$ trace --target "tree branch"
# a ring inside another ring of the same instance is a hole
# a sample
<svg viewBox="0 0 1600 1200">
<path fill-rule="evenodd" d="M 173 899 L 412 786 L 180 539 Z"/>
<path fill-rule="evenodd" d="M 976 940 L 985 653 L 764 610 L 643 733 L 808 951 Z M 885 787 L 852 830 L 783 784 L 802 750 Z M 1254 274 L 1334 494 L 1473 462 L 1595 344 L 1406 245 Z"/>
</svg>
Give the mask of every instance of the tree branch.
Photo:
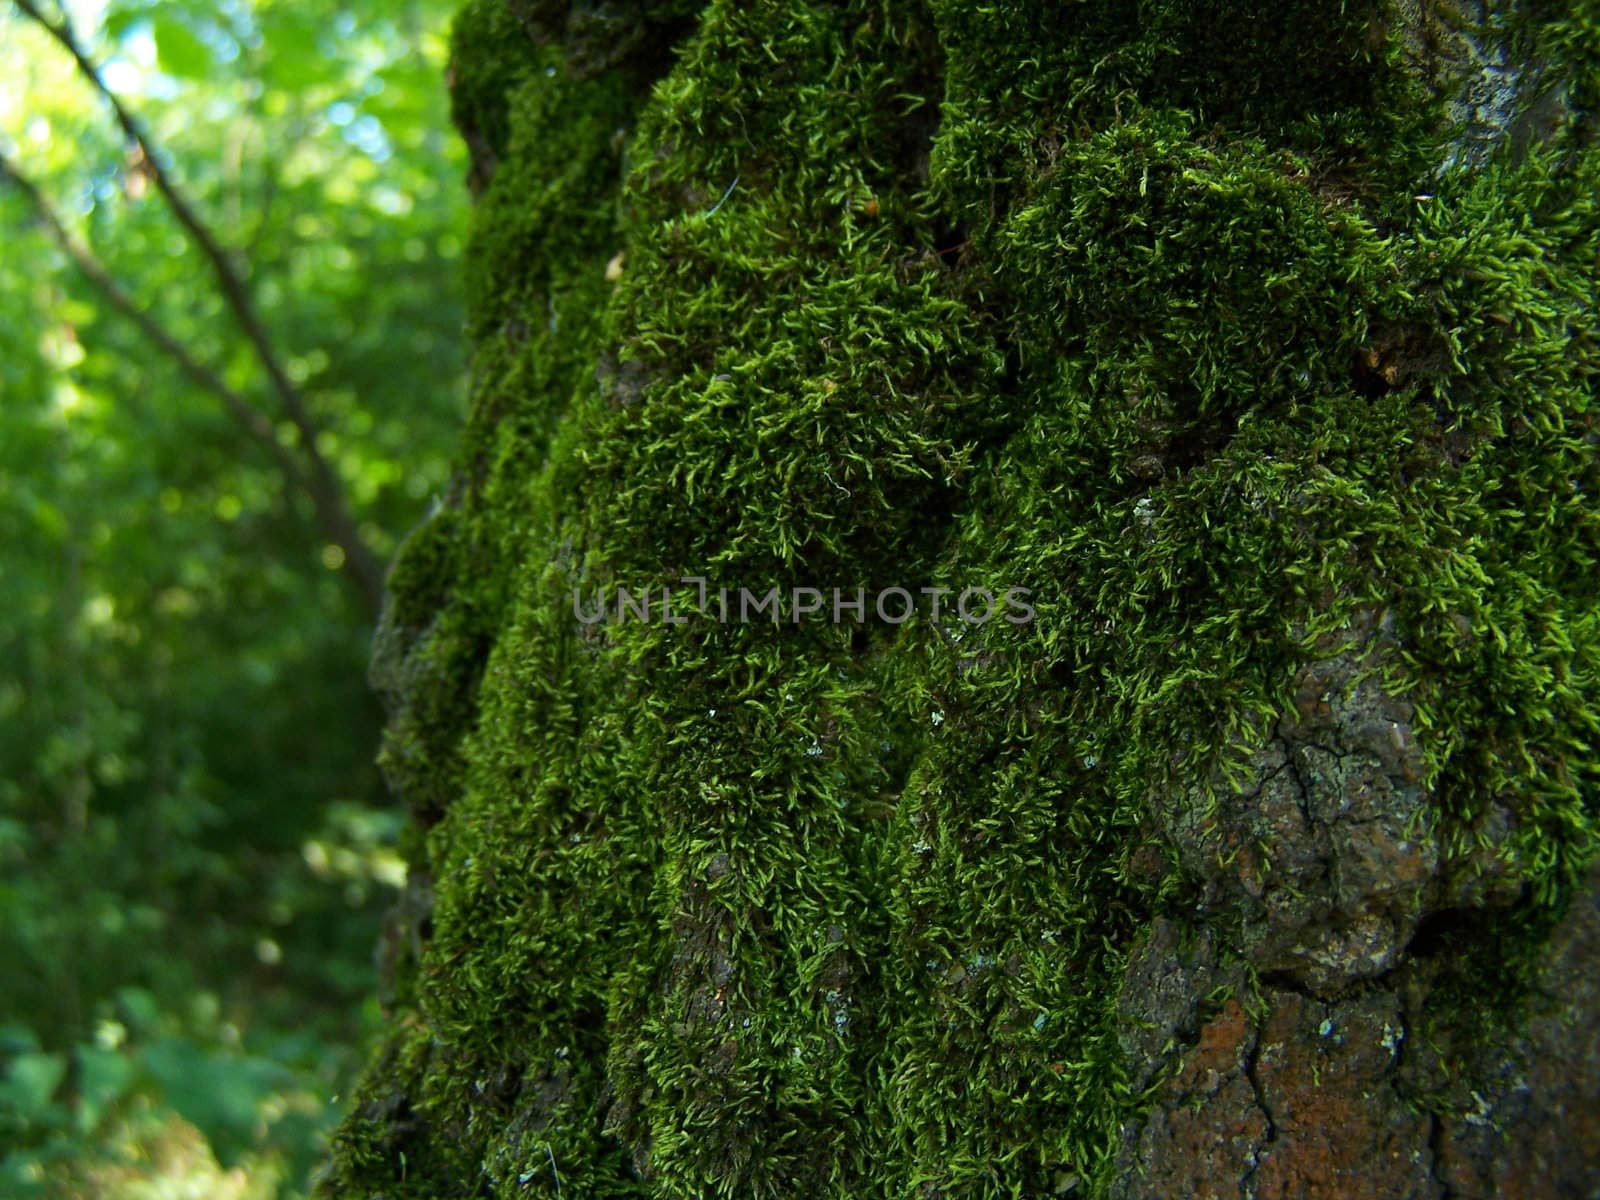
<svg viewBox="0 0 1600 1200">
<path fill-rule="evenodd" d="M 299 462 L 278 437 L 272 421 L 211 368 L 200 361 L 147 312 L 139 306 L 84 243 L 73 232 L 37 186 L 4 155 L 0 153 L 0 182 L 10 183 L 29 201 L 47 232 L 109 306 L 130 321 L 140 332 L 183 371 L 199 388 L 218 398 L 237 423 L 266 449 L 292 488 L 314 496 Z M 352 573 L 352 579 L 370 605 L 371 597 L 364 580 Z M 351 560 L 346 549 L 346 569 Z"/>
<path fill-rule="evenodd" d="M 310 472 L 302 475 L 303 485 L 312 499 L 325 535 L 345 553 L 345 569 L 357 584 L 374 616 L 382 607 L 383 571 L 360 533 L 346 503 L 343 486 L 317 445 L 318 429 L 302 396 L 288 375 L 275 350 L 242 277 L 225 250 L 172 179 L 159 152 L 136 117 L 104 81 L 98 69 L 81 46 L 65 15 L 58 23 L 45 15 L 35 0 L 14 0 L 15 5 L 66 50 L 90 85 L 105 100 L 125 136 L 142 150 L 150 177 L 172 213 L 210 264 L 226 303 L 268 377 L 288 420 L 296 429 Z"/>
<path fill-rule="evenodd" d="M 144 335 L 179 366 L 192 381 L 221 400 L 242 427 L 273 452 L 279 465 L 297 486 L 303 485 L 299 466 L 278 439 L 271 421 L 225 382 L 216 372 L 202 363 L 131 299 L 84 243 L 77 238 L 35 184 L 25 177 L 11 161 L 0 153 L 0 176 L 19 190 L 30 203 L 55 242 L 65 252 L 86 279 L 112 307 L 136 325 Z"/>
</svg>

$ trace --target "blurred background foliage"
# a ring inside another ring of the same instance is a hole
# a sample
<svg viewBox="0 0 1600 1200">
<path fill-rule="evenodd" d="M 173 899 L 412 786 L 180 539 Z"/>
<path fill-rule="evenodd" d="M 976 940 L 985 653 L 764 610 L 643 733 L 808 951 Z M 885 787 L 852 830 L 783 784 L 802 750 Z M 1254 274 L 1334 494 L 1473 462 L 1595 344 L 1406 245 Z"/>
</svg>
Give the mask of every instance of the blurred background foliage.
<svg viewBox="0 0 1600 1200">
<path fill-rule="evenodd" d="M 372 614 L 300 491 L 254 438 L 76 271 L 24 188 L 0 180 L 0 1196 L 252 1198 L 302 1196 L 371 1022 L 377 925 L 404 869 L 392 848 L 400 825 L 372 765 L 380 714 L 364 683 Z M 85 0 L 64 6 L 84 51 L 147 129 L 169 174 L 223 246 L 306 408 L 364 541 L 380 561 L 444 488 L 464 390 L 457 261 L 466 220 L 462 152 L 450 130 L 443 79 L 450 0 Z M 269 415 L 283 447 L 303 451 L 199 251 L 162 198 L 143 159 L 64 48 L 11 0 L 0 0 L 0 152 L 163 330 Z"/>
</svg>

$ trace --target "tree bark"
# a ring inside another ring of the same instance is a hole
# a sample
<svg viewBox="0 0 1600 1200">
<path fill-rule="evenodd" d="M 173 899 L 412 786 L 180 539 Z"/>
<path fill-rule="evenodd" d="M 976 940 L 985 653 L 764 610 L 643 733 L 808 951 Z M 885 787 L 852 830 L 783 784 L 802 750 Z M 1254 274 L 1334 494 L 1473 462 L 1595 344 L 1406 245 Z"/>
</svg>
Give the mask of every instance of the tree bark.
<svg viewBox="0 0 1600 1200">
<path fill-rule="evenodd" d="M 327 1196 L 1560 1197 L 1600 1190 L 1600 885 L 1586 867 L 1595 849 L 1600 652 L 1596 296 L 1600 19 L 1592 5 L 1276 4 L 606 4 L 473 0 L 459 18 L 450 82 L 480 201 L 471 262 L 476 388 L 455 491 L 398 558 L 373 673 L 392 710 L 383 764 L 418 824 L 408 889 L 384 949 L 389 1032 L 340 1131 L 322 1189 Z"/>
</svg>

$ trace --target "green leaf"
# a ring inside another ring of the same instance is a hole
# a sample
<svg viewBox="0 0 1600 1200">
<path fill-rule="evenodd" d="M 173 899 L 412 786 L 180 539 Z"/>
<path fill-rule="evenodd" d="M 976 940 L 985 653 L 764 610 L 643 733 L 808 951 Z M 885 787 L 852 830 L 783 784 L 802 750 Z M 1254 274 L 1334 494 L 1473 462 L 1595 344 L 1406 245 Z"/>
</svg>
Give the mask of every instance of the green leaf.
<svg viewBox="0 0 1600 1200">
<path fill-rule="evenodd" d="M 203 40 L 186 25 L 169 17 L 157 17 L 152 24 L 156 43 L 158 64 L 162 71 L 175 77 L 191 79 L 205 78 L 209 73 L 213 64 L 212 53 Z"/>
<path fill-rule="evenodd" d="M 120 1015 L 136 1032 L 151 1032 L 158 1027 L 160 1020 L 159 1006 L 154 996 L 144 988 L 126 986 L 117 991 L 116 1000 Z"/>
<path fill-rule="evenodd" d="M 108 1109 L 126 1093 L 136 1074 L 136 1067 L 127 1054 L 86 1044 L 76 1047 L 75 1054 L 79 1068 L 78 1085 L 79 1103 L 77 1115 L 80 1130 L 85 1133 L 93 1132 Z"/>
<path fill-rule="evenodd" d="M 126 38 L 130 32 L 145 21 L 147 14 L 135 9 L 117 7 L 108 11 L 104 20 L 103 29 L 107 39 L 119 42 Z"/>
<path fill-rule="evenodd" d="M 260 69 L 263 81 L 270 86 L 297 93 L 309 86 L 330 82 L 340 78 L 348 68 L 339 59 L 324 52 L 320 40 L 321 29 L 314 19 L 296 9 L 274 9 L 261 15 L 263 45 Z"/>
<path fill-rule="evenodd" d="M 67 1063 L 65 1055 L 57 1053 L 31 1053 L 21 1055 L 11 1060 L 4 1080 L 0 1082 L 0 1106 L 12 1108 L 25 1119 L 37 1119 L 50 1107 L 55 1093 L 66 1075 Z"/>
<path fill-rule="evenodd" d="M 292 1074 L 280 1065 L 259 1058 L 218 1053 L 183 1038 L 165 1038 L 142 1050 L 142 1061 L 148 1075 L 159 1085 L 165 1103 L 202 1131 L 222 1164 L 228 1165 L 253 1142 L 262 1104 L 292 1081 Z"/>
</svg>

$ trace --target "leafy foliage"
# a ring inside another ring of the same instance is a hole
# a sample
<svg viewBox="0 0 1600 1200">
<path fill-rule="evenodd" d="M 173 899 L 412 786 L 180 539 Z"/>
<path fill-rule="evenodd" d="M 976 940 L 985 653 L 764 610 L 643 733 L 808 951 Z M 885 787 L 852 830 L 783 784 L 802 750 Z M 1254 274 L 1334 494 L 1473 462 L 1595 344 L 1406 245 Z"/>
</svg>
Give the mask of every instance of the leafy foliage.
<svg viewBox="0 0 1600 1200">
<path fill-rule="evenodd" d="M 0 1192 L 143 1196 L 166 1171 L 211 1179 L 209 1195 L 299 1194 L 372 1011 L 371 951 L 381 908 L 404 873 L 372 758 L 379 716 L 364 683 L 368 615 L 336 573 L 341 552 L 316 533 L 307 503 L 256 443 L 73 270 L 19 191 L 0 185 L 0 531 L 5 556 L 0 631 Z M 322 432 L 319 439 L 369 543 L 383 559 L 444 483 L 450 431 L 460 412 L 459 232 L 465 200 L 459 144 L 448 132 L 442 78 L 444 4 L 327 0 L 225 4 L 117 0 L 69 8 L 107 82 L 151 129 L 174 177 L 230 253 Z M 260 391 L 260 373 L 201 259 L 152 188 L 146 168 L 58 45 L 8 5 L 0 18 L 0 149 L 35 181 L 115 278 L 163 328 L 242 393 Z"/>
</svg>

